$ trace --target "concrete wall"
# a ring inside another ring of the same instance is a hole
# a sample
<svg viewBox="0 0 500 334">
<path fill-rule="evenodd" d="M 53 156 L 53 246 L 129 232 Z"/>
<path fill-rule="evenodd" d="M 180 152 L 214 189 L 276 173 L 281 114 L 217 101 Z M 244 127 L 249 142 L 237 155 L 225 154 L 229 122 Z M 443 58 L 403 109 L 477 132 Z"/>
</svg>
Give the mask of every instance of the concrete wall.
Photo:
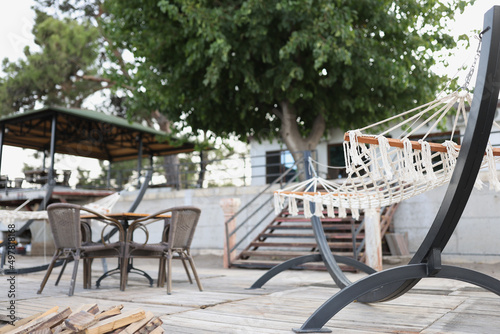
<svg viewBox="0 0 500 334">
<path fill-rule="evenodd" d="M 183 205 L 193 205 L 201 208 L 202 213 L 192 246 L 193 252 L 222 254 L 225 240 L 224 233 L 224 213 L 220 203 L 222 199 L 235 198 L 241 199 L 241 207 L 245 206 L 255 195 L 263 190 L 265 186 L 250 186 L 173 191 L 162 189 L 149 189 L 136 212 L 152 213 L 165 208 Z M 500 232 L 500 194 L 487 189 L 473 191 L 465 212 L 443 254 L 443 259 L 455 262 L 478 262 L 491 263 L 500 262 L 500 244 L 499 240 Z M 414 253 L 427 233 L 440 205 L 447 187 L 441 187 L 409 199 L 401 203 L 394 217 L 395 232 L 407 234 L 410 252 Z M 249 206 L 237 220 L 241 222 L 253 212 L 257 211 L 251 223 L 242 228 L 237 234 L 238 240 L 259 221 L 272 210 L 272 201 L 259 210 L 259 206 L 273 192 L 270 190 L 268 195 Z M 133 192 L 123 195 L 112 211 L 118 212 L 128 210 L 137 193 Z M 259 233 L 274 215 L 274 211 L 264 221 L 239 248 L 245 247 L 255 234 Z M 151 233 L 153 237 L 160 232 L 153 229 Z"/>
<path fill-rule="evenodd" d="M 474 189 L 462 217 L 455 230 L 443 253 L 443 259 L 455 262 L 495 263 L 500 261 L 500 194 L 486 188 L 482 190 Z M 407 234 L 409 243 L 409 249 L 411 253 L 415 252 L 424 238 L 433 222 L 446 190 L 446 185 L 412 198 L 400 203 L 394 217 L 395 232 Z"/>
<path fill-rule="evenodd" d="M 224 212 L 220 201 L 235 198 L 241 201 L 240 207 L 244 206 L 266 187 L 262 186 L 250 186 L 248 187 L 235 187 L 172 191 L 168 189 L 157 188 L 149 189 L 136 212 L 147 213 L 153 213 L 162 209 L 176 206 L 193 205 L 201 209 L 202 213 L 192 246 L 194 253 L 207 253 L 222 254 L 225 242 L 224 231 Z M 488 189 L 474 190 L 462 218 L 444 251 L 443 259 L 455 262 L 468 262 L 491 263 L 500 262 L 500 194 Z M 395 232 L 406 234 L 408 237 L 410 253 L 414 253 L 427 233 L 434 219 L 446 190 L 444 186 L 406 200 L 401 203 L 394 217 Z M 251 222 L 242 228 L 237 234 L 238 240 L 250 230 L 257 221 L 264 220 L 241 245 L 239 249 L 247 246 L 248 242 L 268 224 L 274 215 L 271 201 L 260 208 L 263 202 L 270 197 L 274 189 L 269 189 L 267 194 L 244 210 L 242 214 L 237 218 L 238 224 L 254 212 L 256 212 Z M 113 212 L 123 212 L 129 209 L 138 192 L 124 193 L 114 207 Z M 52 242 L 44 244 L 34 245 L 39 255 L 46 253 L 50 255 L 53 251 Z M 159 224 L 150 231 L 150 241 L 157 240 L 163 224 Z M 43 241 L 51 240 L 50 236 L 37 238 Z M 46 228 L 37 232 L 47 234 L 50 229 Z M 263 217 L 271 212 L 267 219 Z M 142 239 L 139 235 L 138 241 Z"/>
<path fill-rule="evenodd" d="M 253 186 L 251 187 L 228 187 L 172 191 L 167 188 L 156 188 L 148 189 L 141 203 L 135 212 L 142 213 L 153 213 L 163 209 L 177 206 L 192 205 L 200 208 L 202 212 L 192 245 L 193 252 L 215 253 L 222 254 L 225 241 L 224 232 L 224 212 L 221 206 L 221 200 L 236 198 L 241 201 L 240 209 L 246 205 L 260 192 L 266 187 L 262 186 Z M 262 219 L 267 214 L 271 212 L 270 216 L 251 234 L 251 238 L 262 230 L 267 223 L 274 217 L 274 213 L 271 201 L 260 208 L 264 201 L 270 198 L 274 190 L 270 189 L 268 194 L 257 201 L 249 205 L 237 219 L 238 224 L 253 212 L 257 212 L 251 220 L 254 224 Z M 137 192 L 124 193 L 113 209 L 114 213 L 128 210 L 136 196 Z M 238 240 L 252 228 L 248 223 L 237 232 Z M 161 229 L 161 224 L 157 224 L 150 233 L 152 238 L 158 235 Z M 247 247 L 248 239 L 238 248 Z"/>
</svg>

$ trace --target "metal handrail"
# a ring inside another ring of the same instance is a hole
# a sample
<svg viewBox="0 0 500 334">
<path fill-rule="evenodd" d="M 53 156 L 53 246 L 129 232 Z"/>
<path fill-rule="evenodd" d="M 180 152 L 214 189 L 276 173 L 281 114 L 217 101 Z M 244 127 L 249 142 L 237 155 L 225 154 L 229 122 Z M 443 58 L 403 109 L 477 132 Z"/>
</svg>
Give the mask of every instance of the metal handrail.
<svg viewBox="0 0 500 334">
<path fill-rule="evenodd" d="M 255 197 L 239 210 L 225 222 L 226 225 L 230 222 L 235 218 L 243 211 L 254 202 L 262 195 L 267 192 L 270 188 L 279 182 L 281 183 L 281 180 L 287 176 L 293 169 L 296 165 L 298 163 L 296 163 L 288 169 L 278 178 L 268 185 L 265 189 L 258 193 Z M 240 225 L 240 226 L 236 228 L 233 232 L 231 232 L 229 236 L 232 236 L 243 224 Z M 287 185 L 292 182 L 290 180 L 285 183 L 285 185 Z M 255 214 L 255 210 L 251 215 L 252 216 Z M 262 208 L 262 204 L 258 209 Z"/>
<path fill-rule="evenodd" d="M 282 174 L 260 192 L 251 200 L 228 219 L 225 222 L 225 228 L 227 256 L 227 263 L 231 266 L 231 253 L 264 221 L 272 212 L 272 210 L 269 212 L 243 236 L 237 241 L 233 247 L 230 247 L 230 238 L 239 230 L 250 221 L 250 220 L 256 213 L 273 199 L 272 196 L 263 203 L 258 209 L 253 211 L 246 219 L 231 231 L 229 231 L 229 223 L 232 221 L 253 203 L 264 194 L 267 193 L 270 188 L 279 183 L 282 184 L 282 181 L 293 171 L 295 167 L 304 162 L 304 158 L 297 161 Z M 292 182 L 292 178 L 282 185 L 281 189 Z M 305 171 L 300 171 L 296 176 L 302 175 Z"/>
<path fill-rule="evenodd" d="M 258 227 L 264 222 L 269 215 L 273 213 L 273 209 L 269 210 L 266 215 L 247 232 L 233 247 L 229 249 L 229 253 L 229 254 L 233 251 Z M 267 200 L 244 221 L 244 223 L 248 222 L 252 216 L 256 214 L 256 213 L 273 199 L 273 197 L 271 197 Z M 230 236 L 227 238 L 229 241 L 229 237 L 233 235 L 243 224 L 241 224 L 231 232 Z M 285 185 L 286 185 L 292 182 L 288 181 Z M 301 175 L 302 173 L 303 172 L 298 172 L 300 173 L 296 175 Z M 229 248 L 229 244 L 228 243 L 228 248 Z"/>
</svg>

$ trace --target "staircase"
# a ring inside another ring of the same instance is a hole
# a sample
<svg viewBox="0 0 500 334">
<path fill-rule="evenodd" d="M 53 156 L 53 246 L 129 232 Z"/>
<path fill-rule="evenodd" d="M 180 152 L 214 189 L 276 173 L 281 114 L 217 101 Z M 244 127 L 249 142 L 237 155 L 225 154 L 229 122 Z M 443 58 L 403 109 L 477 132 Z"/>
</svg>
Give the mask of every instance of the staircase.
<svg viewBox="0 0 500 334">
<path fill-rule="evenodd" d="M 299 216 L 291 216 L 287 210 L 283 210 L 272 222 L 267 225 L 231 263 L 232 266 L 250 268 L 270 268 L 284 261 L 295 257 L 312 254 L 318 251 L 310 219 L 303 216 L 303 212 L 299 212 Z M 355 258 L 364 261 L 364 216 L 361 214 L 358 220 L 354 219 L 348 210 L 346 218 L 332 218 L 326 217 L 321 219 L 325 234 L 332 253 L 339 255 Z M 381 233 L 382 239 L 389 229 L 397 204 L 381 209 Z M 302 269 L 325 270 L 324 264 L 319 263 L 308 263 L 297 267 L 296 269 Z M 347 271 L 354 270 L 347 266 L 340 265 L 342 269 Z"/>
</svg>

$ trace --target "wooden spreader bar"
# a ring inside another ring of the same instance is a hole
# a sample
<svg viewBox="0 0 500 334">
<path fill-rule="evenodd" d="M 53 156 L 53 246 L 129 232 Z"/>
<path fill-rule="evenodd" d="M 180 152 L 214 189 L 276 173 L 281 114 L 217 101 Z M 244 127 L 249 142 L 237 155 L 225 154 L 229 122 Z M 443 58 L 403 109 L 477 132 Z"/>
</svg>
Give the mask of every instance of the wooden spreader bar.
<svg viewBox="0 0 500 334">
<path fill-rule="evenodd" d="M 359 143 L 378 145 L 378 141 L 376 137 L 365 135 L 355 137 Z M 431 152 L 440 152 L 447 153 L 447 148 L 442 144 L 429 142 Z M 404 148 L 404 144 L 402 140 L 398 139 L 391 138 L 387 138 L 388 144 L 392 147 L 400 148 Z M 417 141 L 410 141 L 411 145 L 412 145 L 412 149 L 417 150 L 422 150 L 421 144 Z M 493 148 L 493 156 L 500 156 L 500 148 Z M 349 133 L 345 133 L 344 137 L 344 141 L 350 142 Z M 457 144 L 457 149 L 460 150 L 461 146 Z"/>
<path fill-rule="evenodd" d="M 294 191 L 275 191 L 275 193 L 279 194 L 290 195 L 294 195 L 292 194 L 299 195 L 303 195 L 318 196 L 316 195 L 323 196 L 329 195 L 336 196 L 340 196 L 338 195 L 345 196 L 355 196 L 352 194 L 341 194 L 325 192 L 314 192 Z"/>
</svg>

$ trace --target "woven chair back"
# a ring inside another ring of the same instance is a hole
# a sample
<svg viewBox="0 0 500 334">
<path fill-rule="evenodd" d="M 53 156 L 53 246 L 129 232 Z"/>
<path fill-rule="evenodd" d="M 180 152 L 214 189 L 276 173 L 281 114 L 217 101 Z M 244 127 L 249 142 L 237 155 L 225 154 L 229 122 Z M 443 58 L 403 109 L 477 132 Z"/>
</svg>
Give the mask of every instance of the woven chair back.
<svg viewBox="0 0 500 334">
<path fill-rule="evenodd" d="M 178 249 L 189 249 L 191 244 L 198 221 L 201 213 L 200 209 L 193 207 L 182 207 L 178 208 L 175 208 L 171 210 L 172 217 L 171 219 L 172 223 L 171 241 L 170 239 L 171 248 Z"/>
<path fill-rule="evenodd" d="M 80 206 L 66 203 L 56 203 L 48 206 L 47 210 L 49 221 L 52 231 L 55 245 L 57 249 L 66 248 L 80 248 L 82 239 L 80 223 Z"/>
</svg>

